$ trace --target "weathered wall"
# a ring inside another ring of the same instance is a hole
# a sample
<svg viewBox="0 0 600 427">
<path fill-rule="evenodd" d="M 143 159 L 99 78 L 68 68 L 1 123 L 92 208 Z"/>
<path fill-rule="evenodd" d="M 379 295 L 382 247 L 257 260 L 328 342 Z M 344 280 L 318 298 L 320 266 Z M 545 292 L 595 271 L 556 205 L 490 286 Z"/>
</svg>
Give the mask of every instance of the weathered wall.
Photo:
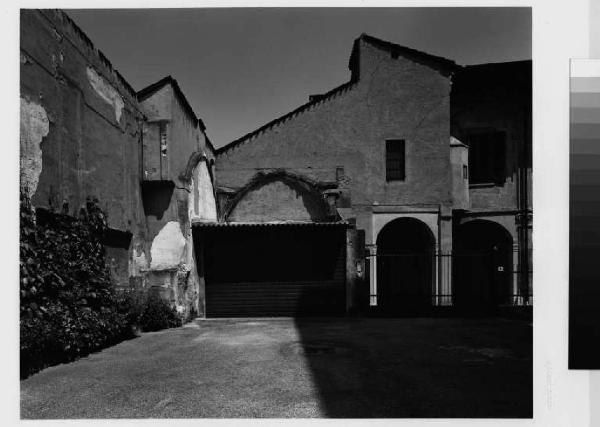
<svg viewBox="0 0 600 427">
<path fill-rule="evenodd" d="M 347 85 L 325 99 L 314 103 L 286 120 L 274 125 L 229 149 L 219 152 L 216 163 L 219 186 L 233 191 L 242 187 L 259 171 L 283 169 L 319 182 L 336 183 L 348 193 L 343 196 L 356 213 L 364 206 L 376 203 L 384 205 L 437 204 L 451 205 L 449 129 L 449 102 L 450 78 L 434 69 L 401 56 L 395 59 L 388 53 L 361 40 L 360 44 L 361 78 L 357 83 Z M 406 139 L 407 152 L 407 179 L 402 182 L 385 182 L 385 140 L 390 138 Z M 339 168 L 343 168 L 343 178 L 340 180 Z"/>
<path fill-rule="evenodd" d="M 531 196 L 531 60 L 500 64 L 488 64 L 466 67 L 454 79 L 451 98 L 452 122 L 452 135 L 465 142 L 469 132 L 480 130 L 502 131 L 506 133 L 506 181 L 500 185 L 480 186 L 470 185 L 470 209 L 517 209 L 517 176 L 519 164 L 526 165 L 528 177 L 528 192 Z M 532 208 L 532 200 L 529 196 L 528 207 Z"/>
<path fill-rule="evenodd" d="M 233 209 L 228 218 L 229 221 L 253 221 L 257 222 L 276 221 L 318 221 L 323 220 L 325 213 L 319 195 L 312 194 L 302 188 L 280 180 L 275 180 L 266 183 L 248 192 Z"/>
<path fill-rule="evenodd" d="M 96 197 L 107 216 L 111 229 L 106 242 L 108 263 L 115 280 L 121 287 L 132 283 L 142 288 L 155 287 L 182 312 L 198 311 L 199 278 L 196 269 L 191 232 L 191 213 L 211 219 L 217 218 L 210 174 L 202 158 L 209 163 L 214 157 L 213 150 L 196 118 L 190 116 L 170 84 L 163 87 L 141 105 L 135 92 L 75 24 L 62 11 L 44 10 L 24 10 L 21 14 L 21 185 L 28 190 L 36 207 L 52 209 L 75 215 L 87 197 Z M 167 123 L 167 152 L 160 146 L 159 123 Z"/>
<path fill-rule="evenodd" d="M 203 277 L 197 272 L 191 230 L 192 219 L 216 220 L 216 207 L 211 176 L 205 163 L 214 156 L 205 134 L 194 117 L 186 109 L 169 78 L 164 85 L 142 99 L 141 105 L 149 118 L 144 143 L 144 202 L 151 248 L 148 270 L 146 274 L 148 284 L 160 291 L 164 298 L 170 301 L 187 316 L 192 309 L 198 314 L 203 315 Z M 166 146 L 162 148 L 158 129 L 161 124 L 166 127 Z"/>
<path fill-rule="evenodd" d="M 22 10 L 20 21 L 20 45 L 21 51 L 20 72 L 21 110 L 21 176 L 23 185 L 29 189 L 35 207 L 52 209 L 75 215 L 88 197 L 96 197 L 102 209 L 107 213 L 109 226 L 121 240 L 109 254 L 114 268 L 114 277 L 123 285 L 127 283 L 129 262 L 133 256 L 131 246 L 145 251 L 145 222 L 140 193 L 140 159 L 143 115 L 140 110 L 134 92 L 104 57 L 62 11 L 50 10 Z"/>
<path fill-rule="evenodd" d="M 200 162 L 196 168 L 192 177 L 192 200 L 190 204 L 190 220 L 217 221 L 217 211 L 213 185 L 210 172 L 206 160 Z"/>
<path fill-rule="evenodd" d="M 173 92 L 171 87 L 168 85 L 160 89 L 151 97 L 141 102 L 142 107 L 147 118 L 144 128 L 143 149 L 143 180 L 166 180 L 170 179 L 169 157 L 172 137 L 172 130 L 170 124 L 172 116 L 172 102 Z M 161 125 L 165 127 L 166 133 L 166 149 L 163 149 L 160 138 L 160 129 Z"/>
<path fill-rule="evenodd" d="M 468 162 L 468 147 L 452 136 L 450 140 L 452 175 L 453 209 L 469 209 L 470 205 L 469 200 Z"/>
</svg>

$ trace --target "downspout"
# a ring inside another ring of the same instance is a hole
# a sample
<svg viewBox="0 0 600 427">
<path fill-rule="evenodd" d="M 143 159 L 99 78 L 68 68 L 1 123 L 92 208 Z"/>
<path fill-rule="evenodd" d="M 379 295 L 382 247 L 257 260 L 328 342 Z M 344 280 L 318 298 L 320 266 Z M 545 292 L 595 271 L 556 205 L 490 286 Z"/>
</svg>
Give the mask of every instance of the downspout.
<svg viewBox="0 0 600 427">
<path fill-rule="evenodd" d="M 517 173 L 518 185 L 518 215 L 517 222 L 518 226 L 519 270 L 519 292 L 522 296 L 524 305 L 529 305 L 529 251 L 528 226 L 529 220 L 528 197 L 528 180 L 529 142 L 529 122 L 530 112 L 525 105 L 523 112 L 523 143 L 519 154 L 518 175 Z"/>
</svg>

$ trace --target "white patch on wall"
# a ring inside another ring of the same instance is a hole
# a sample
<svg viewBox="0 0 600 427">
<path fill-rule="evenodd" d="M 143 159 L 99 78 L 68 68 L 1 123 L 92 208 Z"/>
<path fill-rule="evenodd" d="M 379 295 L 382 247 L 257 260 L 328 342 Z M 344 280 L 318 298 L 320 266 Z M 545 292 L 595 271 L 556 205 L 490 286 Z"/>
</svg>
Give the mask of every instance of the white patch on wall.
<svg viewBox="0 0 600 427">
<path fill-rule="evenodd" d="M 137 276 L 141 275 L 142 271 L 146 270 L 148 267 L 148 262 L 145 255 L 144 251 L 140 249 L 133 249 L 132 260 L 130 264 L 130 276 Z"/>
<path fill-rule="evenodd" d="M 192 204 L 193 208 L 192 210 L 193 214 L 191 215 L 192 219 L 198 219 L 212 221 L 216 221 L 217 219 L 216 204 L 213 191 L 213 187 L 210 175 L 205 161 L 201 161 L 196 169 L 193 195 L 194 199 Z"/>
<path fill-rule="evenodd" d="M 115 88 L 101 76 L 92 68 L 88 67 L 87 70 L 87 74 L 88 80 L 95 91 L 100 97 L 114 108 L 116 121 L 119 122 L 124 104 L 123 99 Z"/>
<path fill-rule="evenodd" d="M 163 227 L 153 241 L 151 248 L 151 262 L 150 267 L 153 271 L 178 267 L 183 260 L 186 241 L 181 231 L 180 224 L 176 221 L 170 221 Z"/>
<path fill-rule="evenodd" d="M 21 184 L 27 191 L 31 197 L 36 191 L 42 169 L 42 152 L 41 145 L 42 139 L 49 133 L 49 122 L 47 114 L 44 108 L 40 105 L 22 98 L 20 100 L 20 174 Z"/>
</svg>

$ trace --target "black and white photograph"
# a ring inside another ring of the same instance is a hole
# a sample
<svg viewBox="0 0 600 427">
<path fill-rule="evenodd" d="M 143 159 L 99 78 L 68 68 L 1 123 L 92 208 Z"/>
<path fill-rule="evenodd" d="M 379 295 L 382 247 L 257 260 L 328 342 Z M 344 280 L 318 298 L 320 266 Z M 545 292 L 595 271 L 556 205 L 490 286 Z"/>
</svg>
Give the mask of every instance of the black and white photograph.
<svg viewBox="0 0 600 427">
<path fill-rule="evenodd" d="M 534 271 L 532 121 L 532 7 L 245 7 L 229 8 L 199 7 L 158 9 L 19 9 L 19 196 L 19 365 L 20 419 L 391 418 L 533 418 Z"/>
</svg>

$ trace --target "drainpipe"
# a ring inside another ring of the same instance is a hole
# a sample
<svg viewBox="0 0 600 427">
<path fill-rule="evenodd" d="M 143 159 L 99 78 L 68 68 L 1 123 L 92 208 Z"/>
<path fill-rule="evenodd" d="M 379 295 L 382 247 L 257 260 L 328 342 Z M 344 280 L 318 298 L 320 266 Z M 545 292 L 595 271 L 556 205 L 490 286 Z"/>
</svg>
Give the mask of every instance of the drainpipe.
<svg viewBox="0 0 600 427">
<path fill-rule="evenodd" d="M 529 253 L 528 224 L 529 220 L 528 197 L 528 168 L 527 166 L 529 158 L 529 131 L 528 120 L 530 112 L 525 105 L 523 112 L 523 143 L 518 155 L 517 188 L 518 200 L 517 198 L 518 208 L 517 220 L 518 234 L 519 260 L 519 290 L 523 300 L 523 305 L 528 305 L 529 301 Z"/>
</svg>

